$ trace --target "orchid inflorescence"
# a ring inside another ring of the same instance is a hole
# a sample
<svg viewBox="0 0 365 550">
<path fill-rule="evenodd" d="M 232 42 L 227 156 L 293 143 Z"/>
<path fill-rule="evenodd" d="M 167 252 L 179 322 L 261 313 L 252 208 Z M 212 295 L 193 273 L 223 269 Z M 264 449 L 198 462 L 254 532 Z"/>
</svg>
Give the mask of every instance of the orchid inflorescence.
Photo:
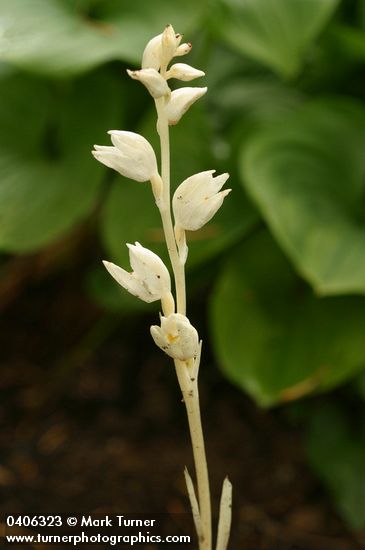
<svg viewBox="0 0 365 550">
<path fill-rule="evenodd" d="M 221 190 L 228 178 L 229 174 L 215 175 L 215 170 L 207 170 L 188 177 L 177 187 L 171 202 L 170 185 L 169 127 L 177 124 L 193 103 L 206 93 L 207 87 L 184 87 L 172 91 L 169 86 L 170 78 L 186 82 L 204 76 L 204 72 L 183 63 L 175 63 L 169 66 L 173 58 L 188 54 L 191 49 L 191 43 L 181 43 L 182 35 L 176 34 L 171 24 L 167 25 L 164 32 L 150 40 L 144 50 L 141 70 L 126 70 L 129 76 L 143 84 L 154 99 L 157 112 L 157 130 L 160 137 L 161 153 L 161 171 L 159 171 L 156 155 L 150 143 L 142 136 L 134 132 L 114 130 L 109 131 L 112 146 L 96 146 L 92 152 L 97 160 L 128 178 L 141 182 L 150 181 L 156 204 L 160 211 L 164 233 L 175 280 L 176 302 L 173 295 L 169 271 L 159 256 L 139 243 L 128 244 L 132 273 L 106 260 L 104 265 L 113 278 L 130 293 L 146 302 L 161 301 L 160 325 L 151 326 L 151 334 L 155 344 L 174 360 L 177 375 L 188 414 L 194 457 L 198 490 L 196 495 L 191 477 L 185 468 L 185 477 L 199 543 L 200 550 L 211 550 L 212 542 L 210 492 L 203 434 L 201 424 L 199 398 L 197 382 L 202 344 L 197 331 L 186 316 L 185 275 L 185 265 L 188 254 L 185 231 L 196 231 L 205 225 L 216 213 L 231 189 Z M 223 483 L 216 549 L 223 550 L 227 548 L 230 530 L 232 487 L 227 477 Z"/>
</svg>

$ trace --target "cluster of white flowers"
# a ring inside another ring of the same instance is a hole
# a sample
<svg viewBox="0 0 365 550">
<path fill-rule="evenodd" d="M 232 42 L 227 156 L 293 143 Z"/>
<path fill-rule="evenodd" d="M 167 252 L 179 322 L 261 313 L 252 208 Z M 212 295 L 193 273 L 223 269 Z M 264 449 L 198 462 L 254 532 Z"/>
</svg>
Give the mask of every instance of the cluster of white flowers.
<svg viewBox="0 0 365 550">
<path fill-rule="evenodd" d="M 169 272 L 161 259 L 151 251 L 137 243 L 133 245 L 129 244 L 130 261 L 133 272 L 129 273 L 115 264 L 105 261 L 104 265 L 115 280 L 129 292 L 146 302 L 161 301 L 164 315 L 161 319 L 161 327 L 151 326 L 151 332 L 154 340 L 161 349 L 173 358 L 186 360 L 196 357 L 198 353 L 199 343 L 197 332 L 184 315 L 175 312 L 174 300 L 172 296 Z M 171 91 L 167 81 L 173 79 L 188 81 L 204 76 L 204 72 L 183 63 L 176 63 L 167 68 L 173 58 L 187 54 L 191 49 L 191 43 L 181 43 L 182 36 L 175 33 L 172 26 L 168 24 L 163 33 L 151 39 L 144 50 L 141 70 L 127 71 L 130 77 L 141 82 L 147 89 L 154 99 L 164 98 L 166 111 L 169 125 L 175 125 L 194 102 L 206 93 L 207 87 L 185 87 Z M 225 197 L 231 189 L 220 191 L 229 176 L 225 174 L 214 177 L 214 170 L 208 170 L 189 177 L 178 186 L 173 196 L 172 205 L 175 223 L 175 236 L 181 261 L 185 263 L 187 255 L 185 230 L 196 231 L 209 221 L 221 206 Z M 159 173 L 155 152 L 149 142 L 141 135 L 128 131 L 110 130 L 112 146 L 95 146 L 92 152 L 97 160 L 128 178 L 141 182 L 151 181 L 157 205 L 160 206 L 164 183 Z"/>
</svg>

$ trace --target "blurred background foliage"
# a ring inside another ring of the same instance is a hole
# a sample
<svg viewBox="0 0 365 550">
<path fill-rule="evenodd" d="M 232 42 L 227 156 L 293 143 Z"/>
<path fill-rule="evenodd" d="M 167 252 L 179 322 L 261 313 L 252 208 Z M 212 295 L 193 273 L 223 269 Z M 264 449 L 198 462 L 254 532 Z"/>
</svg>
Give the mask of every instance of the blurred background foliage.
<svg viewBox="0 0 365 550">
<path fill-rule="evenodd" d="M 2 272 L 14 255 L 28 257 L 68 239 L 87 222 L 95 225 L 106 258 L 128 266 L 126 243 L 137 240 L 166 257 L 157 211 L 153 206 L 149 186 L 127 181 L 96 163 L 89 154 L 93 143 L 108 144 L 108 129 L 130 129 L 144 134 L 157 148 L 153 105 L 145 90 L 126 76 L 126 67 L 138 68 L 145 43 L 169 22 L 195 46 L 187 62 L 206 71 L 209 94 L 189 111 L 180 124 L 172 129 L 172 179 L 175 186 L 192 173 L 212 168 L 230 172 L 233 191 L 216 219 L 192 236 L 188 266 L 190 283 L 196 291 L 209 288 L 209 321 L 216 358 L 226 376 L 264 407 L 291 402 L 286 408 L 291 421 L 304 426 L 309 460 L 333 496 L 336 507 L 354 530 L 365 528 L 365 236 L 365 0 L 216 0 L 173 2 L 166 0 L 0 0 L 0 240 Z M 102 269 L 97 253 L 86 274 L 85 289 L 105 308 L 130 314 L 146 307 L 119 289 Z M 328 393 L 319 409 L 301 397 L 321 392 Z M 334 399 L 328 390 L 346 383 L 342 400 Z"/>
</svg>

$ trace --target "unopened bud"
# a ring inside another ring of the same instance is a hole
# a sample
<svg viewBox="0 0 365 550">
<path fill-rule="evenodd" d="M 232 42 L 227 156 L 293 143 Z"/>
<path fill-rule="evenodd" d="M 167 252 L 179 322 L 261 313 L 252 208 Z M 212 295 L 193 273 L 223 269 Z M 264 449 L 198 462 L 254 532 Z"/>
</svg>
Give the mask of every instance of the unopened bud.
<svg viewBox="0 0 365 550">
<path fill-rule="evenodd" d="M 186 55 L 187 54 L 191 51 L 192 47 L 192 45 L 189 41 L 189 43 L 184 43 L 178 46 L 175 52 L 175 57 L 182 56 Z"/>
<path fill-rule="evenodd" d="M 148 90 L 152 97 L 157 98 L 170 94 L 170 90 L 165 79 L 164 79 L 156 69 L 150 68 L 134 71 L 132 71 L 127 69 L 127 72 L 130 77 L 135 80 L 139 80 Z"/>
<path fill-rule="evenodd" d="M 173 78 L 178 79 L 182 81 L 190 81 L 196 78 L 204 76 L 206 74 L 202 71 L 194 68 L 187 64 L 181 63 L 177 63 L 172 65 L 166 75 L 166 79 Z"/>
<path fill-rule="evenodd" d="M 142 58 L 142 69 L 152 68 L 158 71 L 161 65 L 162 47 L 162 34 L 159 34 L 151 39 L 146 46 Z"/>
<path fill-rule="evenodd" d="M 163 63 L 167 65 L 175 55 L 176 50 L 178 46 L 178 40 L 174 30 L 171 24 L 166 26 L 164 31 L 162 35 L 162 57 Z"/>
</svg>

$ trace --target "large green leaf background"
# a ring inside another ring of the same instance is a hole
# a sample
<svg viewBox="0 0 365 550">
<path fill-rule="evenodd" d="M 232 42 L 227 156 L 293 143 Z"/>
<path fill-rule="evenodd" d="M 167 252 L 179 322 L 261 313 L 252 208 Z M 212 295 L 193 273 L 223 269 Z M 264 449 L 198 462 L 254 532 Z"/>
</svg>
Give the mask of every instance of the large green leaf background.
<svg viewBox="0 0 365 550">
<path fill-rule="evenodd" d="M 287 401 L 318 391 L 330 389 L 358 373 L 365 365 L 364 333 L 365 329 L 365 298 L 344 297 L 316 298 L 310 288 L 300 280 L 280 250 L 266 231 L 262 231 L 238 248 L 225 268 L 213 295 L 211 312 L 212 320 L 212 340 L 219 360 L 227 376 L 253 396 L 257 402 L 265 406 Z"/>
<path fill-rule="evenodd" d="M 227 42 L 246 55 L 268 66 L 285 77 L 292 77 L 296 76 L 302 65 L 310 45 L 323 28 L 337 7 L 340 0 L 222 0 L 222 15 L 219 26 L 222 35 Z"/>
<path fill-rule="evenodd" d="M 190 33 L 198 22 L 204 7 L 204 2 L 197 3 L 192 0 L 187 0 L 183 3 L 173 3 L 163 0 L 156 2 L 147 2 L 140 0 L 129 2 L 114 0 L 28 0 L 2 0 L 0 4 L 0 60 L 31 71 L 52 76 L 62 76 L 81 73 L 109 60 L 120 59 L 139 64 L 143 48 L 152 35 L 160 33 L 164 26 L 173 19 L 175 27 Z"/>
<path fill-rule="evenodd" d="M 309 104 L 297 113 L 283 119 L 272 127 L 261 131 L 249 142 L 242 155 L 242 176 L 246 187 L 280 244 L 293 262 L 299 273 L 308 280 L 319 294 L 365 293 L 365 219 L 364 206 L 365 178 L 365 108 L 351 100 L 324 100 Z"/>
<path fill-rule="evenodd" d="M 330 493 L 336 508 L 339 513 L 353 530 L 359 531 L 365 529 L 365 418 L 363 410 L 351 415 L 344 405 L 334 401 L 306 409 L 307 433 L 305 443 L 310 463 Z"/>
<path fill-rule="evenodd" d="M 73 82 L 55 85 L 20 74 L 12 74 L 0 80 L 0 249 L 19 253 L 34 251 L 60 236 L 88 214 L 97 202 L 99 188 L 106 171 L 91 158 L 92 142 L 101 140 L 106 126 L 111 127 L 120 117 L 121 106 L 119 86 L 113 77 L 102 71 Z M 94 94 L 88 93 L 91 88 Z M 108 101 L 104 100 L 106 94 Z"/>
</svg>

